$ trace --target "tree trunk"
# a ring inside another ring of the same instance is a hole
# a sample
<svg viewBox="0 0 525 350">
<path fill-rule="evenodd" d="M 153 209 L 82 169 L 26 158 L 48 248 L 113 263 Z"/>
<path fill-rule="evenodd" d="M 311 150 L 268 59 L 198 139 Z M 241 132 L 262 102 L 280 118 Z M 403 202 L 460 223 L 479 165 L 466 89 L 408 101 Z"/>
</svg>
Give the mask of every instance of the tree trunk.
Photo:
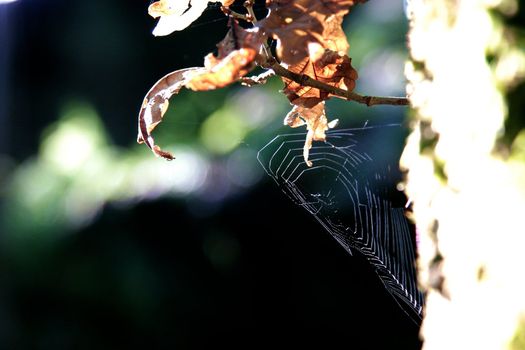
<svg viewBox="0 0 525 350">
<path fill-rule="evenodd" d="M 525 55 L 519 43 L 523 39 L 505 20 L 517 12 L 518 1 L 446 0 L 413 0 L 408 7 L 411 26 L 409 37 L 411 60 L 406 69 L 409 97 L 415 112 L 412 118 L 413 128 L 400 163 L 407 171 L 406 191 L 413 204 L 413 217 L 417 227 L 419 255 L 419 282 L 427 294 L 425 316 L 421 332 L 425 350 L 464 349 L 525 349 L 525 133 L 523 127 L 523 111 L 508 110 L 507 97 L 522 84 L 525 73 Z"/>
</svg>

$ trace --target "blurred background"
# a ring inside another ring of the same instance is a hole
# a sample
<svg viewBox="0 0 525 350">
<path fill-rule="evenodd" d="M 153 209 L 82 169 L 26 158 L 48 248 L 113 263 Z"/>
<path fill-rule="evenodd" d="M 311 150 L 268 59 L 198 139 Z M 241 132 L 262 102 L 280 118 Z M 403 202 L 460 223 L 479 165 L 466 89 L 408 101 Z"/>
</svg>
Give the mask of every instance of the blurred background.
<svg viewBox="0 0 525 350">
<path fill-rule="evenodd" d="M 148 147 L 136 145 L 137 115 L 146 91 L 162 76 L 176 69 L 202 65 L 203 59 L 227 33 L 227 20 L 216 7 L 210 7 L 198 21 L 183 32 L 156 38 L 150 34 L 156 22 L 146 14 L 149 1 L 113 1 L 19 0 L 0 3 L 0 349 L 42 349 L 191 348 L 207 345 L 241 345 L 249 347 L 286 342 L 291 345 L 347 341 L 348 348 L 419 348 L 418 328 L 395 304 L 369 265 L 358 256 L 351 256 L 305 211 L 292 203 L 263 171 L 255 156 L 277 134 L 292 132 L 281 123 L 291 105 L 278 91 L 283 85 L 277 77 L 264 86 L 249 88 L 237 86 L 212 92 L 183 92 L 173 98 L 163 124 L 155 130 L 156 142 L 178 158 L 170 163 L 153 156 Z M 345 23 L 351 46 L 350 55 L 360 76 L 356 91 L 377 95 L 404 95 L 405 38 L 407 27 L 402 1 L 375 0 L 354 9 Z M 340 118 L 342 128 L 404 121 L 406 107 L 364 107 L 342 101 L 328 103 L 329 119 Z M 403 144 L 403 138 L 395 135 L 379 142 Z"/>
</svg>

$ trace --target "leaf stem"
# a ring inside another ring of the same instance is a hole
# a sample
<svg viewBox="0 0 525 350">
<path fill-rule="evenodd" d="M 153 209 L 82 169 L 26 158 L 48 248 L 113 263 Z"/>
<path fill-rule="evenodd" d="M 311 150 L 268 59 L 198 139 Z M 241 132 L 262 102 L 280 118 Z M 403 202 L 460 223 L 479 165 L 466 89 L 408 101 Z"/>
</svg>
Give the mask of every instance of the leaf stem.
<svg viewBox="0 0 525 350">
<path fill-rule="evenodd" d="M 249 14 L 247 15 L 242 14 L 234 11 L 225 6 L 221 6 L 221 11 L 227 16 L 229 16 L 233 18 L 243 20 L 249 22 L 253 21 L 252 20 Z"/>
<path fill-rule="evenodd" d="M 244 7 L 245 7 L 248 13 L 248 17 L 250 17 L 251 21 L 251 22 L 255 24 L 257 21 L 253 8 L 255 1 L 253 0 L 246 0 L 244 3 Z"/>
</svg>

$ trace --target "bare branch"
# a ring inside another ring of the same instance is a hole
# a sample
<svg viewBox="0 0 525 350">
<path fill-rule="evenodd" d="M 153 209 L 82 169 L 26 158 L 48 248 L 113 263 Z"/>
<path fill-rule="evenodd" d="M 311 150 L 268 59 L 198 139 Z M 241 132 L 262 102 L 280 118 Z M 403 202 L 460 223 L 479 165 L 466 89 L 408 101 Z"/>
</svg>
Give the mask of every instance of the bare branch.
<svg viewBox="0 0 525 350">
<path fill-rule="evenodd" d="M 224 6 L 221 6 L 221 11 L 227 16 L 237 19 L 243 20 L 249 22 L 253 21 L 252 20 L 250 16 L 251 15 L 245 15 L 234 11 Z"/>
</svg>

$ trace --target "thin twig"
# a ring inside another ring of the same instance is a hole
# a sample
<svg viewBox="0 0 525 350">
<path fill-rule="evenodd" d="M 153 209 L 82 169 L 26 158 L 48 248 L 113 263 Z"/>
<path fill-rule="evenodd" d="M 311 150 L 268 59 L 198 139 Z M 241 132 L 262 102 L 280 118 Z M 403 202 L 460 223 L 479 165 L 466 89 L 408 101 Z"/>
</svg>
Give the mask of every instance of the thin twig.
<svg viewBox="0 0 525 350">
<path fill-rule="evenodd" d="M 245 7 L 251 20 L 251 22 L 255 24 L 257 21 L 253 7 L 255 2 L 254 0 L 246 0 L 244 3 L 244 7 Z"/>
<path fill-rule="evenodd" d="M 224 6 L 221 6 L 221 10 L 226 16 L 230 16 L 230 17 L 242 20 L 249 22 L 252 22 L 252 19 L 249 14 L 247 15 L 241 14 L 230 9 Z"/>
<path fill-rule="evenodd" d="M 388 97 L 368 96 L 364 96 L 357 93 L 345 90 L 323 83 L 312 78 L 307 75 L 295 73 L 285 68 L 274 60 L 274 61 L 269 64 L 268 68 L 270 68 L 274 71 L 276 75 L 289 79 L 303 86 L 307 86 L 319 89 L 327 92 L 336 97 L 342 98 L 364 104 L 368 106 L 377 105 L 408 105 L 410 101 L 405 97 Z"/>
</svg>

